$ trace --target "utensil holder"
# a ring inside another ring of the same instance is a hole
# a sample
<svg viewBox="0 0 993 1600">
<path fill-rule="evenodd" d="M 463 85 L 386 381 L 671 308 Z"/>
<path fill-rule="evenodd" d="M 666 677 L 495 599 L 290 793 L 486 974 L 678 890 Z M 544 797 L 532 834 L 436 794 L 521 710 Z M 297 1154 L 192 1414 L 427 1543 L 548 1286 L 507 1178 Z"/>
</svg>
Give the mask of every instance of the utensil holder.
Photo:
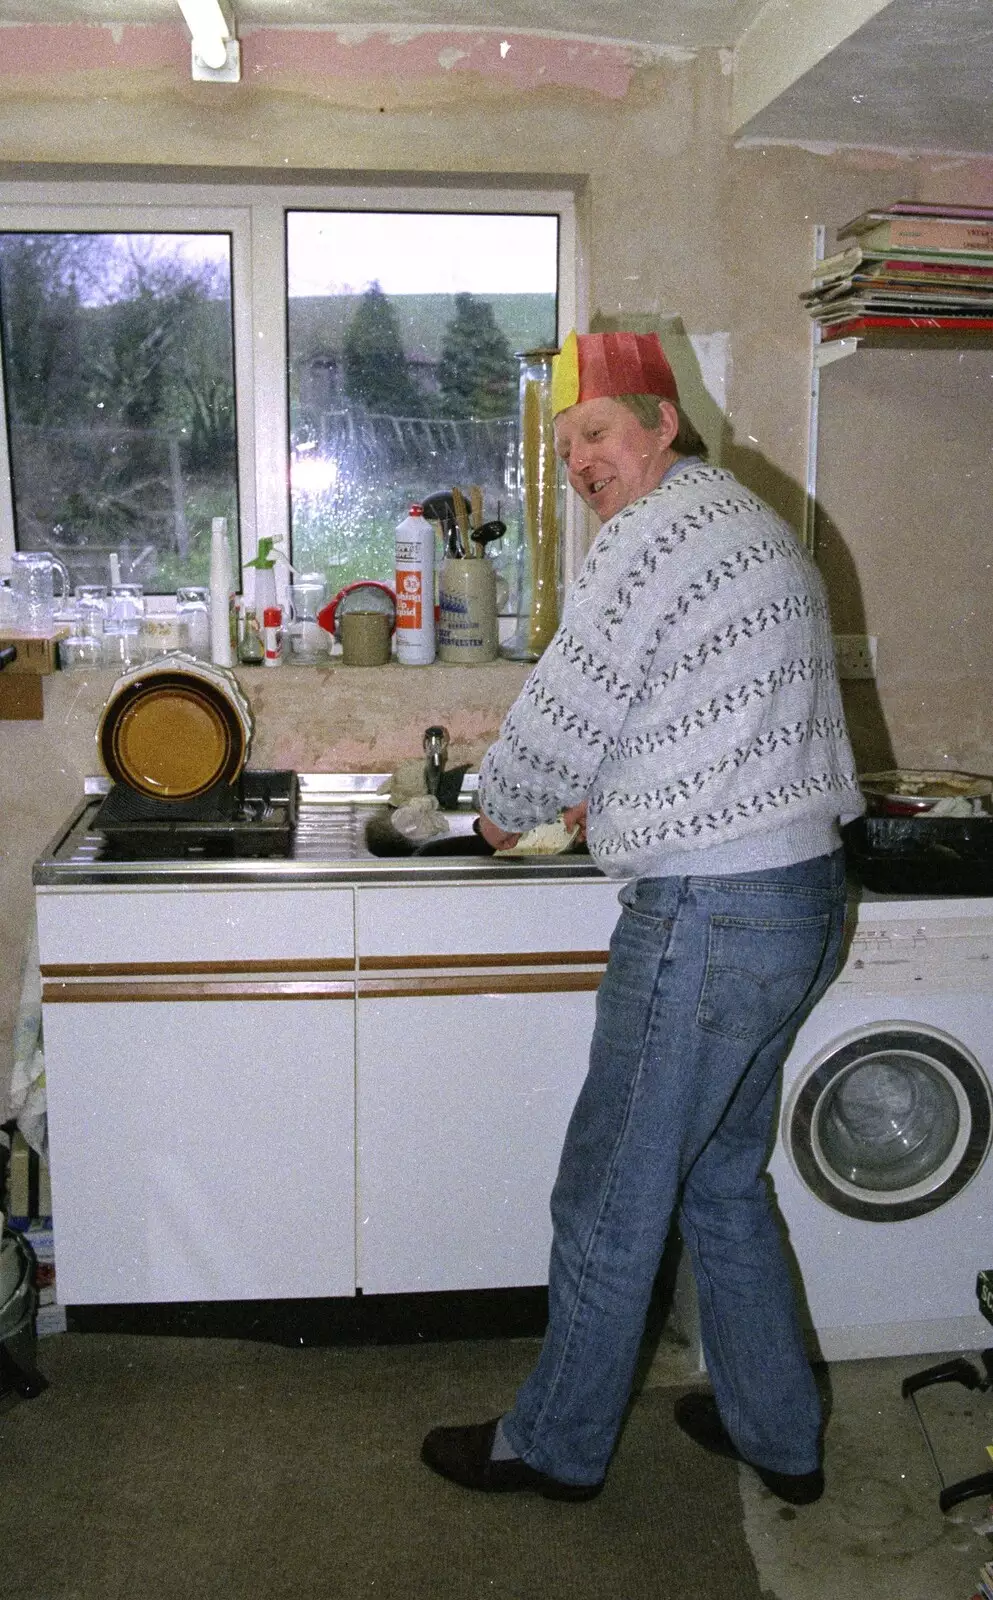
<svg viewBox="0 0 993 1600">
<path fill-rule="evenodd" d="M 437 657 L 441 662 L 474 666 L 497 660 L 499 652 L 495 571 L 490 560 L 484 556 L 470 559 L 448 558 L 443 564 L 439 579 L 439 618 L 437 630 Z"/>
</svg>

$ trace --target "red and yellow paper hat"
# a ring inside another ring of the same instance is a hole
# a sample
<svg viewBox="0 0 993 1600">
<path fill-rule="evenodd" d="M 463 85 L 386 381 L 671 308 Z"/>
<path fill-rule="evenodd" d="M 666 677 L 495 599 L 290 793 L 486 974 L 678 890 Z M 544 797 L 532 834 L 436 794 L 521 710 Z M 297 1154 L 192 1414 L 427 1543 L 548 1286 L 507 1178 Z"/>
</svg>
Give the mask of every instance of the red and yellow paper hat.
<svg viewBox="0 0 993 1600">
<path fill-rule="evenodd" d="M 675 378 L 656 334 L 638 334 L 630 332 L 579 335 L 573 330 L 567 336 L 558 355 L 552 361 L 551 407 L 553 416 L 582 401 L 628 394 L 648 394 L 679 404 Z"/>
</svg>

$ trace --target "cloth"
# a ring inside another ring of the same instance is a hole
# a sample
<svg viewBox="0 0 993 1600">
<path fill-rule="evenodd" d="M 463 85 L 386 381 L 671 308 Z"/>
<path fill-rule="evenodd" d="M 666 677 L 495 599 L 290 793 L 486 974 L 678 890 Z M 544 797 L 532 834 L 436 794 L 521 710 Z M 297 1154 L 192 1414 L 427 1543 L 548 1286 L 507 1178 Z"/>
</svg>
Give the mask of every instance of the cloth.
<svg viewBox="0 0 993 1600">
<path fill-rule="evenodd" d="M 674 1209 L 692 1262 L 699 1293 L 703 1349 L 720 1414 L 741 1455 L 754 1464 L 789 1473 L 813 1472 L 819 1463 L 820 1408 L 796 1316 L 791 1282 L 764 1174 L 776 1113 L 780 1067 L 797 1028 L 835 973 L 842 945 L 845 910 L 844 856 L 841 851 L 801 865 L 733 877 L 641 880 L 621 890 L 622 911 L 599 992 L 589 1073 L 571 1119 L 552 1197 L 553 1245 L 549 1279 L 549 1323 L 538 1362 L 502 1423 L 505 1439 L 526 1463 L 567 1483 L 590 1484 L 604 1477 L 625 1408 L 654 1280 Z"/>
<path fill-rule="evenodd" d="M 506 831 L 522 832 L 588 797 L 587 836 L 591 855 L 606 875 L 621 878 L 761 870 L 813 858 L 837 848 L 837 825 L 864 810 L 841 704 L 826 597 L 817 569 L 786 523 L 724 470 L 684 458 L 655 491 L 625 508 L 602 528 L 566 601 L 560 626 L 510 710 L 480 769 L 480 808 Z"/>
<path fill-rule="evenodd" d="M 42 1156 L 47 1156 L 47 1103 L 45 1085 L 45 1068 L 42 1038 L 41 990 L 37 930 L 33 922 L 22 960 L 20 997 L 14 1027 L 12 1068 L 8 1091 L 7 1118 L 13 1118 L 29 1146 Z"/>
<path fill-rule="evenodd" d="M 423 795 L 407 801 L 393 812 L 391 822 L 396 831 L 413 842 L 424 842 L 446 834 L 450 831 L 448 821 L 441 810 L 437 798 L 429 795 Z"/>
<path fill-rule="evenodd" d="M 410 800 L 428 793 L 424 758 L 423 756 L 402 761 L 395 770 L 379 787 L 378 793 L 388 794 L 391 805 L 398 808 Z M 450 751 L 440 786 L 443 804 L 455 804 L 462 779 L 470 764 L 468 752 Z M 444 792 L 449 789 L 455 790 L 450 797 Z"/>
</svg>

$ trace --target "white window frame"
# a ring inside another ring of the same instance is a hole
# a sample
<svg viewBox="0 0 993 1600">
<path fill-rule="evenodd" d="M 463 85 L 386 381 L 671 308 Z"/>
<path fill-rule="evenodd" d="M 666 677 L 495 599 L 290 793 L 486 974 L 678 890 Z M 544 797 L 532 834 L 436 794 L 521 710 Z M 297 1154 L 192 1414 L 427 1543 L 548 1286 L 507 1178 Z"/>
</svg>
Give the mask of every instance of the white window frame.
<svg viewBox="0 0 993 1600">
<path fill-rule="evenodd" d="M 96 178 L 70 182 L 22 180 L 0 183 L 0 226 L 9 231 L 226 232 L 232 236 L 232 279 L 241 562 L 254 558 L 260 533 L 270 536 L 288 552 L 290 529 L 285 232 L 285 214 L 292 210 L 429 211 L 558 215 L 559 223 L 558 340 L 571 328 L 586 328 L 574 191 L 559 187 L 458 183 L 445 180 L 404 183 L 367 174 L 353 180 L 328 183 L 318 179 L 294 184 L 160 181 L 124 182 Z M 14 514 L 4 390 L 0 383 L 0 572 L 8 571 L 14 548 Z M 573 495 L 567 495 L 565 581 L 577 570 L 585 529 Z M 286 577 L 285 564 L 277 563 L 277 584 L 282 593 Z"/>
</svg>

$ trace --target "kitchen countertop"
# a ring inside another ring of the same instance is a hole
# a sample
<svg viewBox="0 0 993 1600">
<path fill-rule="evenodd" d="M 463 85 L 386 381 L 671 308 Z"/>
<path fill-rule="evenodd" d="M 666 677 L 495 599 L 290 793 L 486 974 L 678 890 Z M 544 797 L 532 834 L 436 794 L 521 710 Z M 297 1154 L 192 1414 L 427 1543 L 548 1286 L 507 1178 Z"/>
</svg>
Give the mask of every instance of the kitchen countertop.
<svg viewBox="0 0 993 1600">
<path fill-rule="evenodd" d="M 401 883 L 413 884 L 533 881 L 536 876 L 562 881 L 604 877 L 586 853 L 524 858 L 496 858 L 476 856 L 377 857 L 366 847 L 364 833 L 366 820 L 386 806 L 386 796 L 378 792 L 389 774 L 299 774 L 300 801 L 291 854 L 276 857 L 198 856 L 171 859 L 105 860 L 105 837 L 92 828 L 92 819 L 110 785 L 106 778 L 87 778 L 85 798 L 34 863 L 32 878 L 37 887 L 185 884 L 308 884 Z M 464 781 L 465 802 L 453 816 L 455 831 L 464 830 L 473 814 L 474 778 Z"/>
</svg>

